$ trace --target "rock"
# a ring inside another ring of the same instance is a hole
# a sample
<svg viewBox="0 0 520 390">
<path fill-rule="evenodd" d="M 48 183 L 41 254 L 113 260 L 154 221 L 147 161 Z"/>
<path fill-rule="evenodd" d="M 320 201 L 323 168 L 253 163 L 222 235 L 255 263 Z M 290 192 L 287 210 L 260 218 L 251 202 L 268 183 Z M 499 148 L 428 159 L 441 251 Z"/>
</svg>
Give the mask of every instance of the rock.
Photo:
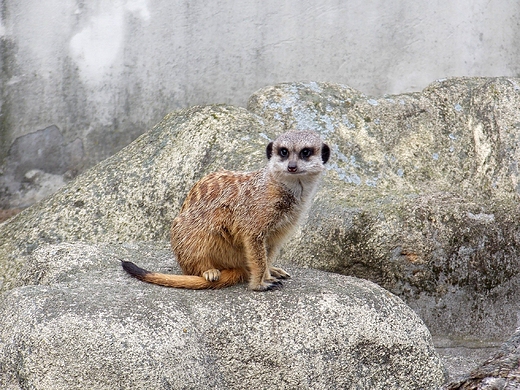
<svg viewBox="0 0 520 390">
<path fill-rule="evenodd" d="M 17 214 L 23 210 L 21 209 L 14 209 L 10 208 L 12 209 L 0 209 L 0 225 L 9 219 Z"/>
<path fill-rule="evenodd" d="M 398 298 L 372 283 L 351 277 L 290 267 L 293 276 L 281 290 L 265 293 L 249 292 L 245 284 L 214 291 L 195 291 L 167 288 L 146 284 L 131 278 L 122 271 L 119 259 L 130 259 L 146 267 L 167 272 L 179 272 L 167 244 L 133 242 L 120 244 L 62 244 L 42 246 L 28 256 L 20 276 L 19 287 L 4 293 L 0 308 L 0 388 L 60 389 L 115 388 L 136 389 L 224 388 L 237 389 L 266 388 L 315 389 L 346 388 L 385 389 L 436 389 L 443 381 L 442 365 L 432 345 L 430 334 L 417 315 Z"/>
<path fill-rule="evenodd" d="M 463 78 L 435 82 L 420 93 L 372 98 L 345 86 L 322 83 L 293 83 L 267 87 L 251 96 L 248 108 L 281 132 L 292 127 L 319 130 L 332 148 L 330 168 L 310 215 L 299 236 L 288 244 L 284 257 L 290 263 L 370 279 L 403 298 L 423 319 L 433 334 L 461 338 L 506 339 L 517 325 L 520 296 L 520 236 L 519 179 L 520 144 L 517 137 L 520 124 L 520 79 Z"/>
<path fill-rule="evenodd" d="M 84 156 L 83 144 L 79 138 L 69 143 L 66 142 L 62 133 L 56 126 L 52 126 L 18 137 L 12 144 L 1 168 L 2 172 L 0 176 L 0 207 L 26 207 L 50 195 L 63 186 L 69 177 L 75 175 L 76 170 L 82 167 L 80 162 Z"/>
<path fill-rule="evenodd" d="M 1 385 L 11 388 L 90 388 L 95 387 L 122 388 L 249 388 L 253 387 L 326 388 L 333 384 L 342 387 L 352 384 L 373 388 L 432 388 L 443 381 L 442 366 L 425 325 L 402 301 L 372 283 L 342 276 L 293 268 L 294 277 L 283 290 L 267 294 L 251 294 L 244 286 L 218 291 L 191 291 L 157 288 L 129 278 L 120 267 L 119 259 L 129 259 L 147 268 L 168 272 L 179 272 L 167 244 L 168 228 L 186 193 L 195 181 L 208 172 L 221 168 L 252 170 L 265 164 L 264 148 L 272 132 L 267 131 L 260 118 L 242 109 L 224 106 L 194 107 L 168 116 L 160 124 L 122 151 L 71 182 L 50 198 L 25 210 L 0 227 L 0 261 L 4 283 L 0 310 L 3 315 L 0 340 Z"/>
<path fill-rule="evenodd" d="M 512 337 L 490 358 L 478 367 L 470 372 L 464 379 L 446 384 L 441 388 L 444 390 L 456 390 L 487 389 L 491 390 L 495 389 L 514 390 L 520 389 L 520 328 L 518 328 Z"/>
<path fill-rule="evenodd" d="M 348 87 L 316 83 L 279 85 L 259 91 L 250 99 L 249 110 L 225 106 L 196 107 L 168 115 L 161 123 L 120 152 L 69 183 L 55 194 L 0 225 L 0 289 L 5 292 L 3 298 L 11 305 L 19 296 L 21 307 L 33 299 L 44 317 L 43 304 L 34 297 L 48 291 L 58 302 L 63 292 L 64 302 L 74 302 L 69 296 L 88 301 L 84 294 L 98 296 L 105 287 L 95 283 L 99 291 L 84 288 L 71 292 L 65 283 L 79 283 L 77 279 L 84 269 L 85 278 L 104 275 L 88 268 L 97 261 L 78 258 L 56 265 L 61 276 L 72 275 L 69 282 L 54 281 L 46 287 L 34 287 L 53 273 L 44 268 L 32 267 L 34 254 L 48 244 L 83 243 L 97 247 L 111 243 L 153 241 L 159 246 L 167 243 L 169 226 L 188 190 L 201 176 L 221 168 L 247 170 L 257 169 L 265 163 L 264 149 L 268 139 L 291 127 L 319 130 L 332 148 L 332 162 L 306 222 L 299 233 L 288 244 L 280 260 L 293 267 L 319 268 L 369 279 L 398 295 L 418 313 L 434 335 L 459 340 L 482 338 L 504 340 L 516 329 L 520 286 L 520 244 L 517 162 L 519 158 L 517 131 L 520 121 L 520 96 L 519 79 L 455 79 L 435 83 L 421 93 L 372 99 Z M 23 295 L 32 291 L 34 295 L 29 298 Z M 19 324 L 14 317 L 8 321 Z"/>
<path fill-rule="evenodd" d="M 48 197 L 54 193 L 65 184 L 64 176 L 58 175 L 53 175 L 37 169 L 34 169 L 27 172 L 24 177 L 24 180 L 21 185 L 22 190 L 13 195 L 11 204 L 21 207 L 25 207 L 28 205 L 33 204 L 43 199 Z"/>
<path fill-rule="evenodd" d="M 120 152 L 73 180 L 51 197 L 27 209 L 0 227 L 0 291 L 12 288 L 12 283 L 25 261 L 25 256 L 44 243 L 73 242 L 112 242 L 156 240 L 167 241 L 169 227 L 187 192 L 196 181 L 209 172 L 222 168 L 252 170 L 264 165 L 265 156 L 266 134 L 260 118 L 243 109 L 226 106 L 196 107 L 169 115 L 153 129 L 142 136 Z"/>
</svg>

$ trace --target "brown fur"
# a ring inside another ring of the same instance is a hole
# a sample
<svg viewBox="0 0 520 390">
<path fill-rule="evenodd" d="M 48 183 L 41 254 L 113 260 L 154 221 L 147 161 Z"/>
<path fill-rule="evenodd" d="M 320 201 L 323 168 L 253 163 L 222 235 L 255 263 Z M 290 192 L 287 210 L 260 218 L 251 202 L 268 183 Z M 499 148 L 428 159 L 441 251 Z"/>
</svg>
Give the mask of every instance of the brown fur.
<svg viewBox="0 0 520 390">
<path fill-rule="evenodd" d="M 323 164 L 328 160 L 329 148 L 313 132 L 287 132 L 267 146 L 268 165 L 261 170 L 249 173 L 226 171 L 215 172 L 201 179 L 189 192 L 178 215 L 171 225 L 171 246 L 184 275 L 172 275 L 153 273 L 143 270 L 128 262 L 122 266 L 132 275 L 146 282 L 172 287 L 195 289 L 222 288 L 248 280 L 251 290 L 264 291 L 281 286 L 280 280 L 290 277 L 285 271 L 272 265 L 282 245 L 291 235 L 309 208 L 323 170 Z"/>
</svg>

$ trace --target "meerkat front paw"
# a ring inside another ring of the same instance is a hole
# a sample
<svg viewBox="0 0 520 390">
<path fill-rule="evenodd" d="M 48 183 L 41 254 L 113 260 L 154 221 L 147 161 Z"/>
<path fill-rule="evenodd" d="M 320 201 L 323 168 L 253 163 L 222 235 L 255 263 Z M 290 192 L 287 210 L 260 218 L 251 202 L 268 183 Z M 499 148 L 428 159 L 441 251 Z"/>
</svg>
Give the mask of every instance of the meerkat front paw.
<svg viewBox="0 0 520 390">
<path fill-rule="evenodd" d="M 207 281 L 214 282 L 219 280 L 220 278 L 221 272 L 217 269 L 211 269 L 204 272 L 203 271 L 203 276 Z"/>
<path fill-rule="evenodd" d="M 269 269 L 271 276 L 277 279 L 287 279 L 291 277 L 286 271 L 281 268 L 275 267 L 270 267 Z"/>
</svg>

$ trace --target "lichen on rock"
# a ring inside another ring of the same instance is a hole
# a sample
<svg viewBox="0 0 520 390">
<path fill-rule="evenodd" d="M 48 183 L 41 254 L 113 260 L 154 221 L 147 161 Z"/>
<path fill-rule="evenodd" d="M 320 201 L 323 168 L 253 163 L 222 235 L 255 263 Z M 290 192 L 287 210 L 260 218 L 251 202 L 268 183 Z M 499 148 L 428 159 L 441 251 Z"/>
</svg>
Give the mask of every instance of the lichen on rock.
<svg viewBox="0 0 520 390">
<path fill-rule="evenodd" d="M 434 82 L 420 93 L 371 98 L 347 86 L 324 83 L 289 83 L 263 88 L 250 98 L 248 109 L 263 117 L 268 124 L 279 129 L 304 128 L 318 130 L 332 147 L 330 168 L 309 217 L 298 239 L 290 242 L 285 253 L 286 260 L 297 264 L 366 278 L 376 282 L 400 296 L 417 311 L 434 333 L 464 337 L 470 328 L 474 337 L 505 339 L 517 324 L 520 279 L 517 271 L 520 267 L 519 192 L 520 145 L 518 141 L 520 122 L 520 80 L 508 78 L 458 78 Z"/>
</svg>

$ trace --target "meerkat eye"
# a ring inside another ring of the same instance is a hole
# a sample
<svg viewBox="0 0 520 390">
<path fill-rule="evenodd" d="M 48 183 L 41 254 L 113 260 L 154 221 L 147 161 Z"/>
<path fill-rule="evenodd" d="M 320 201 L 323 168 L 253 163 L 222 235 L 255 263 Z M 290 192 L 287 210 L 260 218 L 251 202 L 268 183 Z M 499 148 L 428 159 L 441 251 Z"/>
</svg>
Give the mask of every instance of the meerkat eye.
<svg viewBox="0 0 520 390">
<path fill-rule="evenodd" d="M 301 150 L 300 154 L 301 158 L 307 158 L 311 156 L 313 154 L 313 150 L 310 148 L 305 148 Z"/>
<path fill-rule="evenodd" d="M 279 155 L 282 157 L 287 157 L 289 154 L 289 152 L 287 148 L 281 148 L 279 151 Z"/>
</svg>

